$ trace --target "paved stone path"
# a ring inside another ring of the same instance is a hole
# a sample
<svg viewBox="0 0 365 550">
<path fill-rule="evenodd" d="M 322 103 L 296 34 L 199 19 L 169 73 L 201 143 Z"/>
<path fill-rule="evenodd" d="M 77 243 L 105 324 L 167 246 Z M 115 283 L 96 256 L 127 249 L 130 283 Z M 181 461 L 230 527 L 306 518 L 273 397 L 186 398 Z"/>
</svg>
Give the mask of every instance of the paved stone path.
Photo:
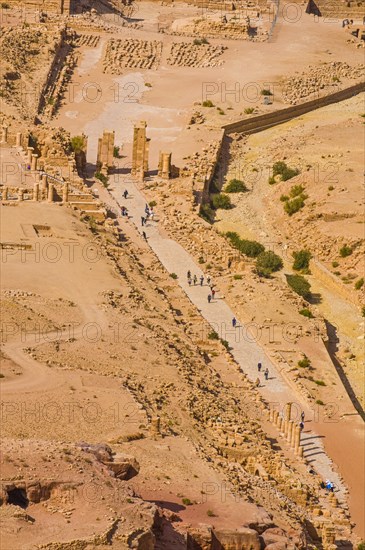
<svg viewBox="0 0 365 550">
<path fill-rule="evenodd" d="M 116 205 L 127 206 L 129 217 L 120 217 L 119 222 L 122 228 L 124 223 L 133 223 L 141 235 L 145 231 L 148 244 L 169 273 L 175 273 L 178 277 L 177 281 L 188 297 L 212 328 L 229 343 L 233 357 L 251 381 L 255 382 L 258 376 L 257 363 L 262 362 L 263 370 L 267 367 L 269 371 L 269 380 L 265 381 L 262 371 L 259 377 L 261 382 L 259 389 L 262 396 L 269 402 L 276 405 L 282 411 L 286 403 L 290 401 L 297 404 L 300 410 L 304 410 L 307 419 L 313 418 L 313 412 L 296 391 L 293 383 L 284 378 L 258 343 L 251 339 L 245 326 L 239 323 L 235 330 L 232 326 L 232 320 L 234 313 L 221 296 L 217 286 L 215 299 L 209 304 L 207 298 L 210 290 L 206 283 L 201 287 L 198 279 L 202 275 L 206 278 L 209 273 L 204 273 L 187 251 L 177 242 L 165 236 L 161 223 L 157 220 L 147 222 L 147 226 L 141 227 L 141 216 L 145 216 L 146 199 L 129 176 L 121 177 L 120 174 L 110 177 L 111 190 L 109 195 L 102 190 L 99 197 L 115 209 Z M 343 497 L 345 489 L 337 472 L 333 469 L 331 460 L 324 451 L 321 436 L 310 429 L 306 425 L 302 438 L 305 458 L 321 476 L 324 480 L 328 478 L 335 484 L 337 497 Z M 196 286 L 188 284 L 187 277 L 188 270 L 197 275 L 198 281 Z M 126 200 L 123 193 L 126 188 L 129 194 Z"/>
</svg>

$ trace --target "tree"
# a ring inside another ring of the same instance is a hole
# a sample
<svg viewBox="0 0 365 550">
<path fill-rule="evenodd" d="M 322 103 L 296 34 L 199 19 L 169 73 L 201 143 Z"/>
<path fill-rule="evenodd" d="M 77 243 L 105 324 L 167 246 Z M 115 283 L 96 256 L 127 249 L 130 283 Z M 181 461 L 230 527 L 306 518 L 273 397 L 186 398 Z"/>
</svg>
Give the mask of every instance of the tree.
<svg viewBox="0 0 365 550">
<path fill-rule="evenodd" d="M 85 141 L 84 136 L 75 136 L 71 138 L 71 145 L 72 151 L 76 154 L 83 152 L 85 145 Z"/>
<path fill-rule="evenodd" d="M 234 179 L 230 180 L 225 189 L 225 192 L 231 193 L 235 193 L 244 192 L 248 190 L 246 185 L 245 185 L 243 181 L 237 179 Z"/>
<path fill-rule="evenodd" d="M 256 261 L 256 268 L 257 272 L 260 276 L 269 277 L 271 273 L 275 272 L 279 270 L 283 267 L 283 263 L 281 258 L 272 251 L 264 251 L 259 254 Z"/>
<path fill-rule="evenodd" d="M 229 196 L 225 194 L 215 194 L 214 196 L 213 194 L 212 202 L 215 209 L 228 209 L 232 208 L 232 205 L 231 200 Z"/>
<path fill-rule="evenodd" d="M 305 249 L 297 252 L 293 252 L 294 261 L 293 265 L 293 269 L 297 271 L 304 270 L 308 270 L 309 266 L 309 262 L 312 257 L 311 252 Z"/>
<path fill-rule="evenodd" d="M 309 299 L 311 295 L 310 291 L 311 287 L 310 283 L 301 275 L 286 275 L 287 282 L 294 292 L 301 296 L 305 299 Z"/>
</svg>

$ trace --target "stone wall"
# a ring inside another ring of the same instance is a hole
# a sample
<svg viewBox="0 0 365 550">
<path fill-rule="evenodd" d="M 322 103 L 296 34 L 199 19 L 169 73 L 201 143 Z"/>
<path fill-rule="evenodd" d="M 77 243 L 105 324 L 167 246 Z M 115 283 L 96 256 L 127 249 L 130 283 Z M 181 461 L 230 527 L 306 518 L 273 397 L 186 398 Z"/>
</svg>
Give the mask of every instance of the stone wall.
<svg viewBox="0 0 365 550">
<path fill-rule="evenodd" d="M 11 7 L 19 7 L 30 11 L 37 10 L 41 10 L 47 12 L 62 14 L 68 14 L 71 12 L 72 4 L 72 0 L 25 0 L 19 1 L 15 0 L 11 0 L 7 2 Z"/>
<path fill-rule="evenodd" d="M 269 113 L 227 124 L 223 128 L 226 134 L 236 133 L 252 134 L 283 123 L 316 109 L 348 99 L 353 96 L 365 91 L 365 82 L 361 82 L 344 89 L 335 93 L 288 108 L 275 111 Z"/>
</svg>

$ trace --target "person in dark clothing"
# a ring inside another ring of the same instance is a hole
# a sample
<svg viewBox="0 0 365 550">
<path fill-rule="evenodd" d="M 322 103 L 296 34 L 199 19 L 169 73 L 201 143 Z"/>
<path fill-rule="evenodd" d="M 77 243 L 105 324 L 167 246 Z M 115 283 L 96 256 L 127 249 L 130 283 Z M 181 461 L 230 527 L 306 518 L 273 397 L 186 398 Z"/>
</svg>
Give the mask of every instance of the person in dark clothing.
<svg viewBox="0 0 365 550">
<path fill-rule="evenodd" d="M 147 241 L 147 236 L 144 230 L 142 233 L 144 239 Z"/>
<path fill-rule="evenodd" d="M 208 303 L 212 303 L 211 302 L 212 297 L 211 294 L 208 294 L 207 300 L 208 298 Z"/>
<path fill-rule="evenodd" d="M 145 217 L 141 216 L 141 225 L 144 226 L 146 221 Z"/>
<path fill-rule="evenodd" d="M 269 375 L 269 371 L 268 368 L 266 368 L 264 373 L 265 379 L 266 380 L 268 380 Z"/>
<path fill-rule="evenodd" d="M 260 361 L 257 365 L 258 372 L 261 372 L 262 364 Z"/>
<path fill-rule="evenodd" d="M 237 324 L 237 321 L 235 317 L 233 317 L 232 321 L 232 325 L 234 329 L 235 328 Z"/>
</svg>

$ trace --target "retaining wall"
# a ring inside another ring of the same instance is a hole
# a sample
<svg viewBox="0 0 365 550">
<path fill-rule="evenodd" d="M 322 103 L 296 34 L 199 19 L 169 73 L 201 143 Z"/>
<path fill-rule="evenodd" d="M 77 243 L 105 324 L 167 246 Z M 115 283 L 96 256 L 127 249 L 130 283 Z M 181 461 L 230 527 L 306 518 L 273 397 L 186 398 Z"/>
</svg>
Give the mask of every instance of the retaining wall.
<svg viewBox="0 0 365 550">
<path fill-rule="evenodd" d="M 256 133 L 285 122 L 319 108 L 348 99 L 353 96 L 365 91 L 365 82 L 361 82 L 339 91 L 301 104 L 254 117 L 228 124 L 222 127 L 226 134 L 235 133 L 240 133 L 249 134 Z"/>
</svg>

